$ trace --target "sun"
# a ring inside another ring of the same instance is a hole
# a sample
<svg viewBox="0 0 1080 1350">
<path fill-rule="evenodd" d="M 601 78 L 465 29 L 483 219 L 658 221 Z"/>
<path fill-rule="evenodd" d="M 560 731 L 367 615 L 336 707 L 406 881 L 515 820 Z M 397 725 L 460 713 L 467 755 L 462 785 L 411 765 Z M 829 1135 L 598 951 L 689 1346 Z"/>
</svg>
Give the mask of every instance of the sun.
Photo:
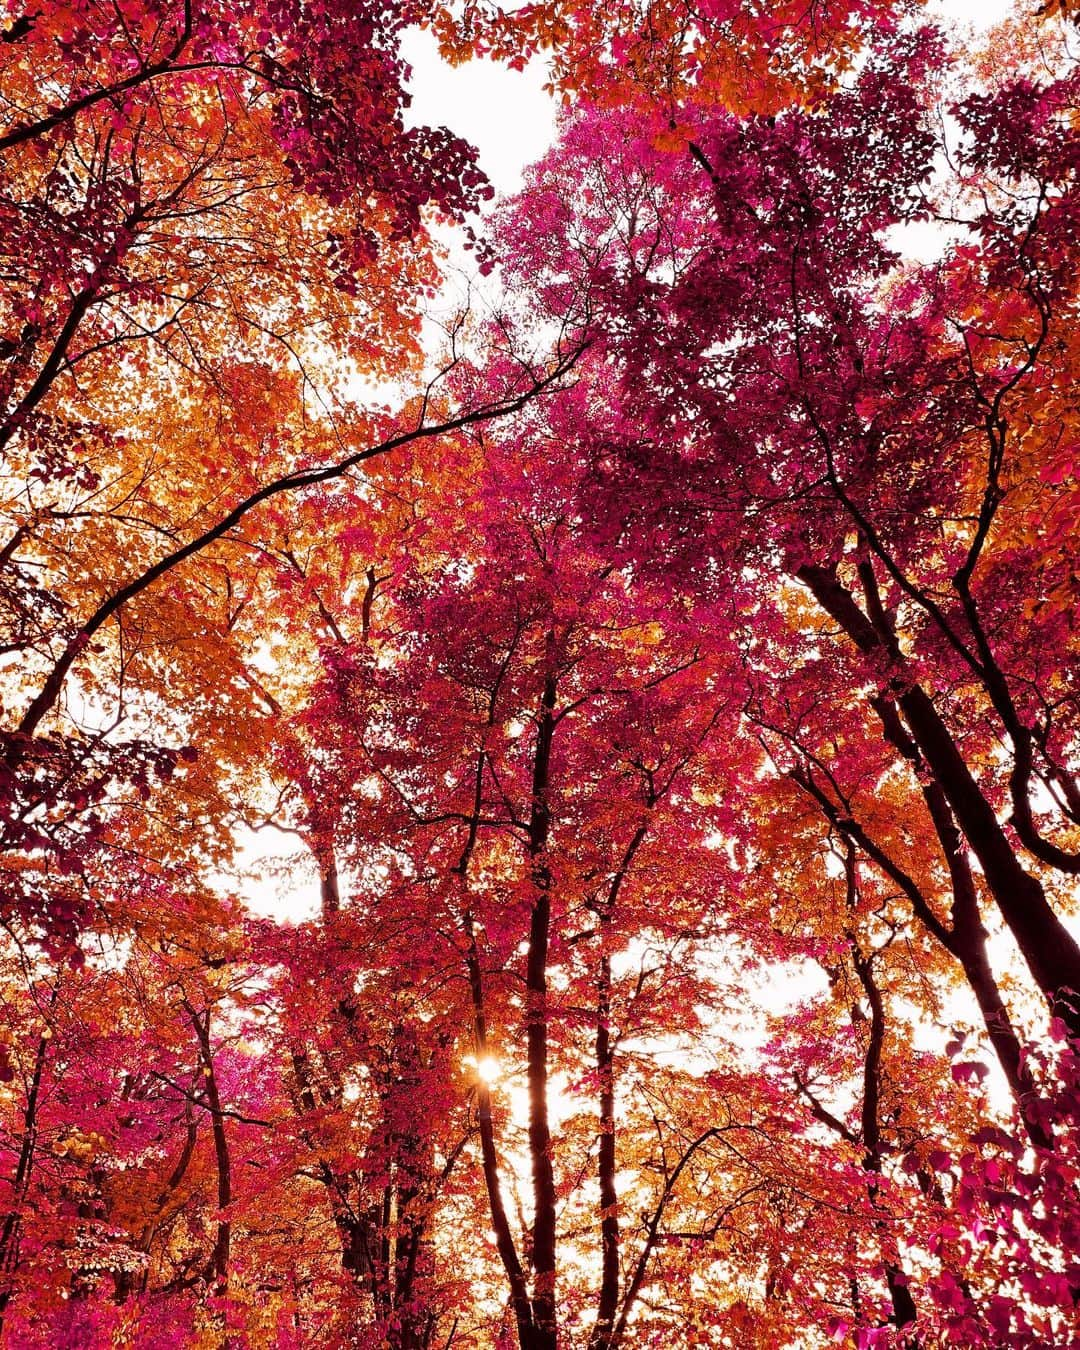
<svg viewBox="0 0 1080 1350">
<path fill-rule="evenodd" d="M 463 1065 L 474 1074 L 476 1079 L 488 1087 L 494 1086 L 502 1077 L 502 1066 L 497 1058 L 489 1054 L 478 1058 L 473 1055 L 466 1055 L 462 1061 Z"/>
<path fill-rule="evenodd" d="M 476 1073 L 478 1078 L 489 1087 L 497 1083 L 501 1075 L 501 1067 L 498 1060 L 491 1055 L 480 1057 L 476 1064 Z"/>
</svg>

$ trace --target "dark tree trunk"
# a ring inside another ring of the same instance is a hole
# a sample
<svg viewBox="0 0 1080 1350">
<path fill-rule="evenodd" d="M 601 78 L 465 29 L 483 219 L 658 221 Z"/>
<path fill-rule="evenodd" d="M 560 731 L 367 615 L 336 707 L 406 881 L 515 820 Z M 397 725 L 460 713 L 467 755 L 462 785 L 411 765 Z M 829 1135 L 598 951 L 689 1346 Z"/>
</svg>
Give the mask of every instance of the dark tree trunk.
<svg viewBox="0 0 1080 1350">
<path fill-rule="evenodd" d="M 231 1201 L 231 1165 L 223 1110 L 216 1078 L 210 1032 L 210 1013 L 208 1009 L 201 1017 L 189 1004 L 188 1011 L 200 1045 L 203 1063 L 204 1088 L 211 1121 L 217 1177 L 217 1202 L 219 1213 L 226 1215 Z M 208 1270 L 220 1292 L 226 1291 L 228 1283 L 231 1233 L 231 1223 L 227 1216 L 218 1219 L 215 1242 Z"/>
<path fill-rule="evenodd" d="M 543 689 L 534 763 L 529 843 L 535 892 L 531 916 L 526 971 L 527 1064 L 529 1103 L 529 1139 L 534 1205 L 532 1256 L 534 1279 L 532 1303 L 533 1321 L 529 1350 L 555 1350 L 557 1342 L 555 1290 L 556 1250 L 556 1203 L 548 1110 L 547 1013 L 547 974 L 551 911 L 551 875 L 544 859 L 550 831 L 549 785 L 551 748 L 555 725 L 556 680 L 549 674 Z"/>
<path fill-rule="evenodd" d="M 1061 1016 L 1072 1033 L 1080 1037 L 1080 948 L 1049 905 L 1042 884 L 1023 867 L 994 811 L 979 786 L 945 722 L 924 689 L 901 675 L 891 693 L 924 765 L 938 785 L 958 825 L 982 869 L 988 889 L 1015 940 L 1035 982 L 1055 1014 Z M 801 566 L 796 574 L 822 607 L 863 653 L 883 652 L 895 660 L 903 660 L 858 605 L 850 591 L 838 579 L 835 567 Z"/>
<path fill-rule="evenodd" d="M 43 1035 L 39 1040 L 24 1113 L 23 1132 L 16 1169 L 12 1182 L 12 1203 L 0 1226 L 0 1278 L 4 1282 L 0 1288 L 0 1330 L 3 1325 L 3 1318 L 12 1297 L 11 1278 L 17 1269 L 23 1205 L 29 1184 L 37 1140 L 37 1116 L 44 1068 L 49 1042 Z"/>
</svg>

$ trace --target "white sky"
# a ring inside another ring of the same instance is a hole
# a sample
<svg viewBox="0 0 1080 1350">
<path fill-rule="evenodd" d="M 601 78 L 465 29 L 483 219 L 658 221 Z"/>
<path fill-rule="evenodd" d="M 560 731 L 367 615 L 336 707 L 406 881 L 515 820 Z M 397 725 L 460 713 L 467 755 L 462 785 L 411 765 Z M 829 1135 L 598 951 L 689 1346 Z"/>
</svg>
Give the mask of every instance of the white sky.
<svg viewBox="0 0 1080 1350">
<path fill-rule="evenodd" d="M 406 119 L 413 125 L 444 125 L 478 149 L 480 163 L 500 196 L 520 189 L 524 169 L 541 157 L 554 141 L 557 104 L 542 88 L 547 77 L 544 62 L 534 59 L 522 73 L 484 59 L 453 68 L 440 59 L 434 38 L 426 32 L 414 28 L 406 33 L 401 52 L 414 70 L 410 88 L 413 102 Z"/>
</svg>

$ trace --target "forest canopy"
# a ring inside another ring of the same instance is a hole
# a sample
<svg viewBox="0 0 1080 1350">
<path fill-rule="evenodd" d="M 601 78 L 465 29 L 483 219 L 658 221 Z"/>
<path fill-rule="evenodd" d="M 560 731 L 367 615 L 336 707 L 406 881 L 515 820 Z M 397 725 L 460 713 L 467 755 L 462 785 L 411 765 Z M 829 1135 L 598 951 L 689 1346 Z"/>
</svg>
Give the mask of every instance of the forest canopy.
<svg viewBox="0 0 1080 1350">
<path fill-rule="evenodd" d="M 1079 14 L 1070 0 L 1030 4 L 980 36 L 910 0 L 541 0 L 519 7 L 374 0 L 4 0 L 0 54 L 0 1346 L 470 1350 L 1075 1348 L 1080 1342 L 1080 441 Z M 445 128 L 414 125 L 402 41 L 421 28 L 449 62 L 543 63 L 561 110 L 556 140 L 514 196 L 497 201 L 473 147 Z"/>
</svg>

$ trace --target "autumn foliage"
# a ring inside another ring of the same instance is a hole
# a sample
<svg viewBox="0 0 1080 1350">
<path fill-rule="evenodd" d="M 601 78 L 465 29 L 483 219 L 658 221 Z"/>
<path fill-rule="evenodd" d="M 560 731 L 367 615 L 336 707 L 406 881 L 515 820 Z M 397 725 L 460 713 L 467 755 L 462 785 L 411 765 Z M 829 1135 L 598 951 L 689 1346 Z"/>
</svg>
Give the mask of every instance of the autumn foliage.
<svg viewBox="0 0 1080 1350">
<path fill-rule="evenodd" d="M 1080 201 L 1075 6 L 1029 7 L 978 40 L 905 4 L 543 0 L 521 7 L 341 0 L 7 2 L 0 33 L 0 1346 L 385 1347 L 389 1350 L 631 1350 L 635 1347 L 1074 1347 L 1080 1344 L 1080 494 Z M 557 140 L 515 199 L 496 203 L 472 148 L 444 129 L 413 126 L 401 40 L 420 25 L 450 60 L 544 61 L 563 110 Z M 450 247 L 482 275 L 472 309 L 442 287 Z"/>
</svg>

